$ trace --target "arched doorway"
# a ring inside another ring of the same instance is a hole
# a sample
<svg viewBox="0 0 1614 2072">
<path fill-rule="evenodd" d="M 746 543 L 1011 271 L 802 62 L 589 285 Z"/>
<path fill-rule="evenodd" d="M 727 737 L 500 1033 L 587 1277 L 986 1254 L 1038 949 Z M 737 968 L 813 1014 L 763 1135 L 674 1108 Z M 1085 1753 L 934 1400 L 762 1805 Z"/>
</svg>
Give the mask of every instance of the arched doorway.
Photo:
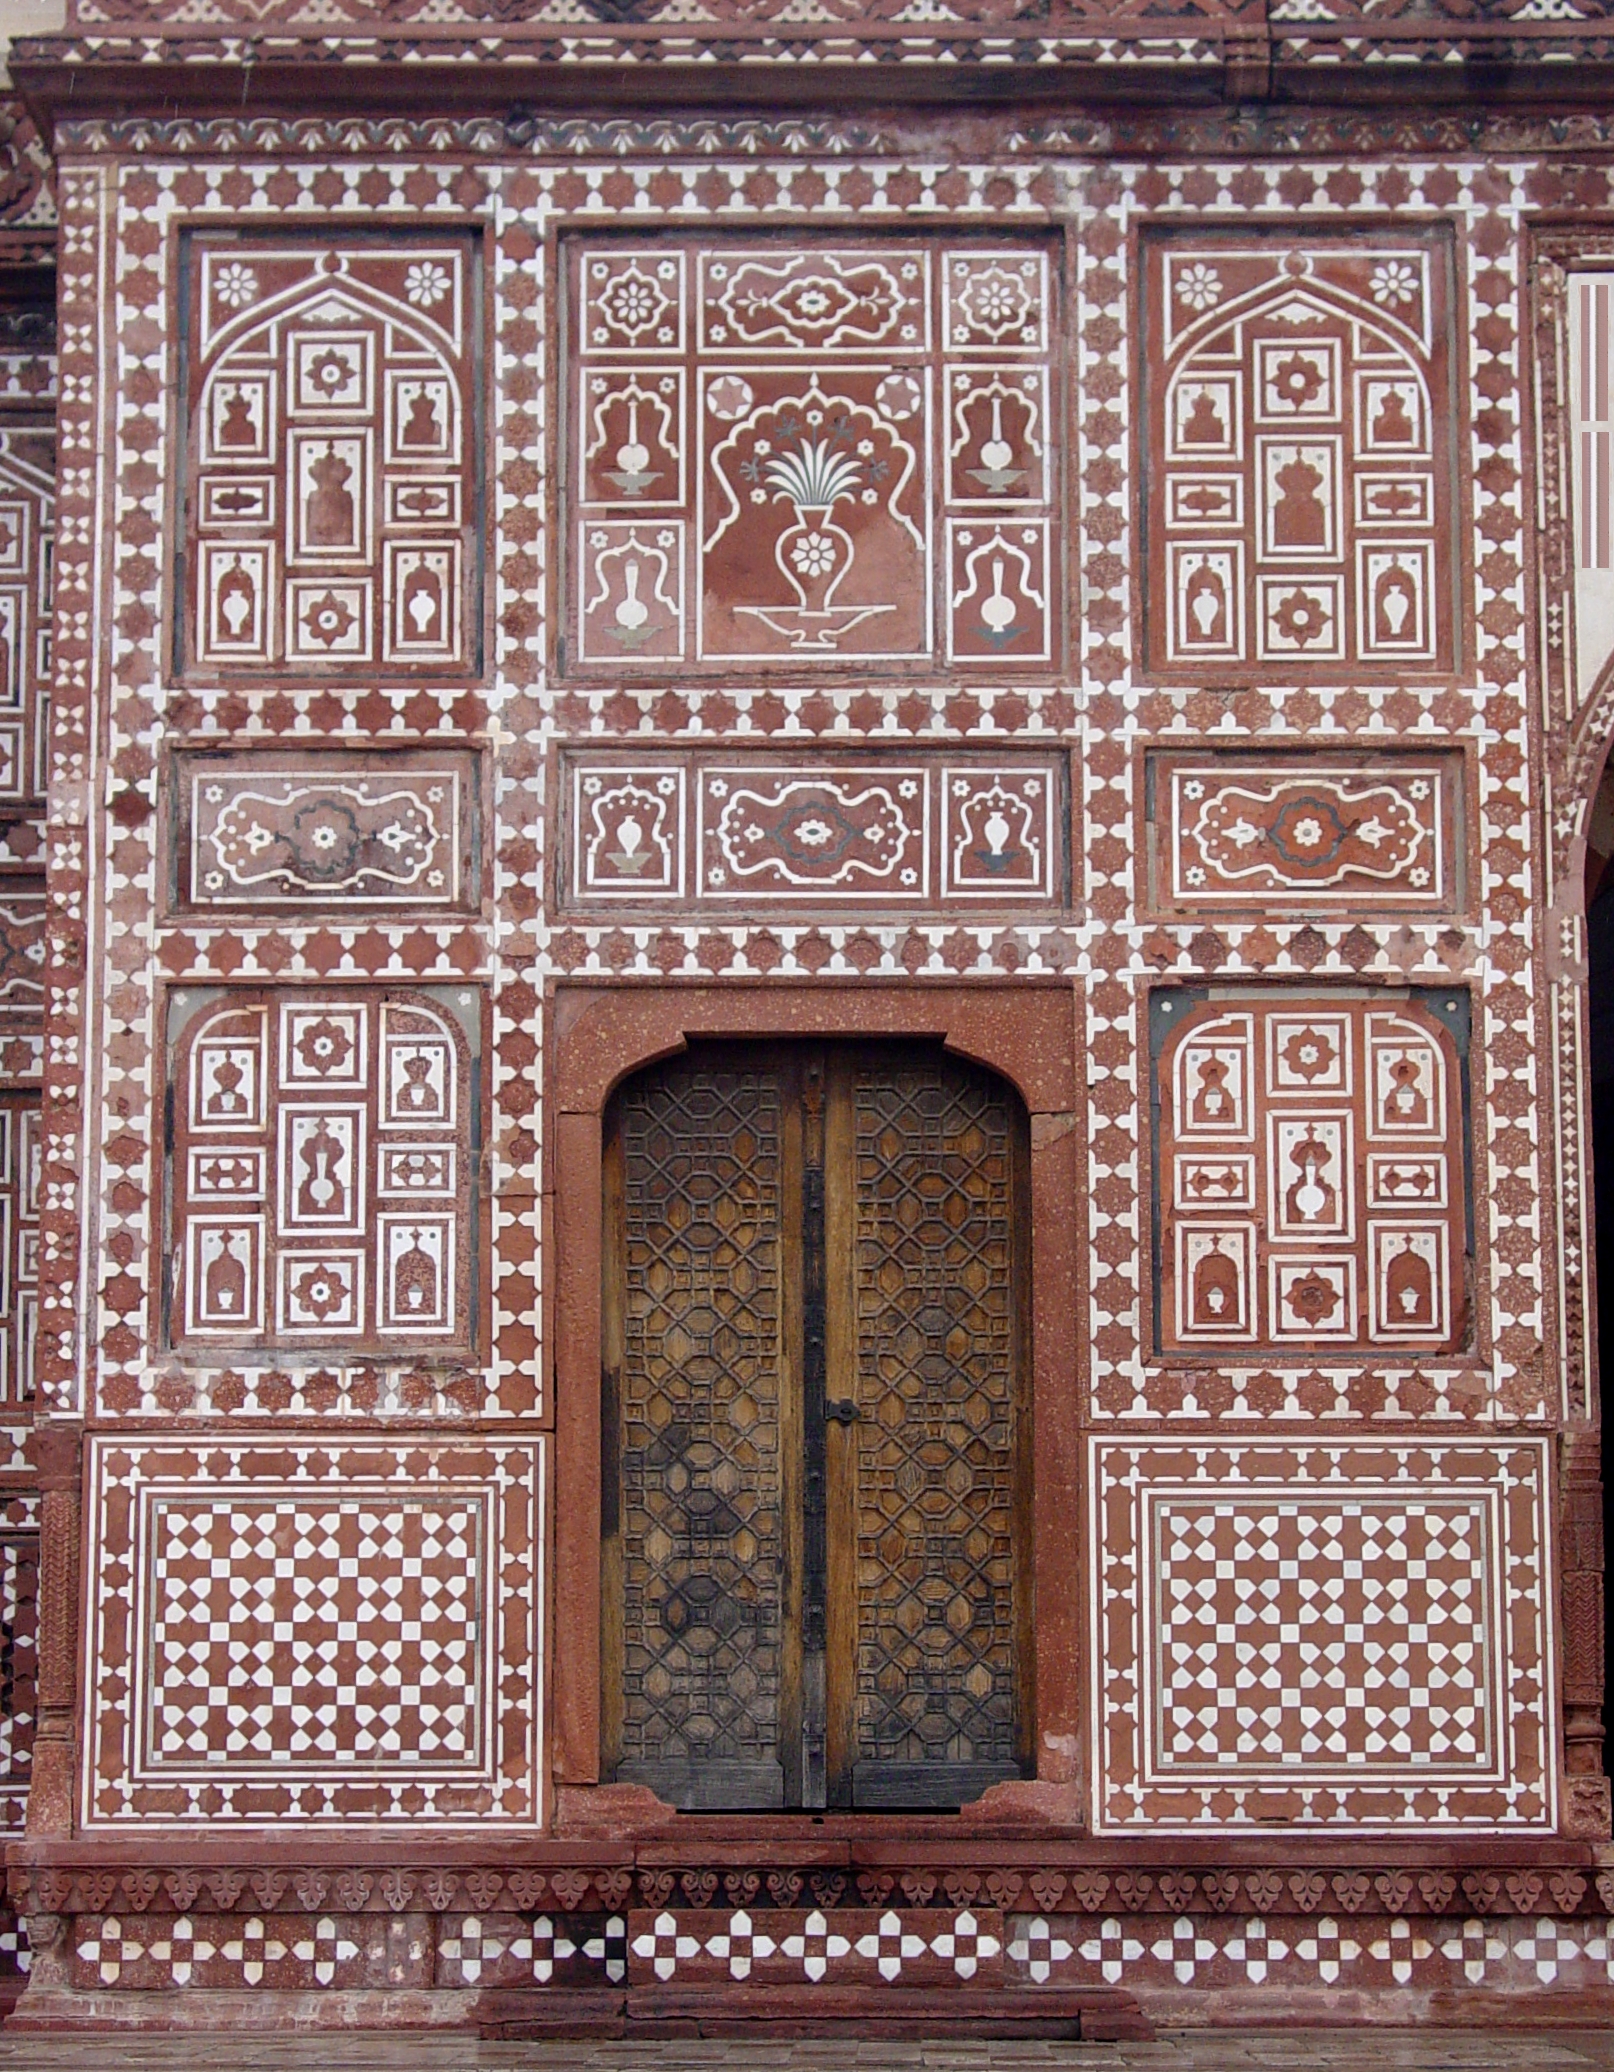
<svg viewBox="0 0 1614 2072">
<path fill-rule="evenodd" d="M 766 1807 L 954 1808 L 1029 1768 L 1030 1556 L 1027 1125 L 1022 1103 L 1003 1080 L 931 1043 L 712 1043 L 648 1068 L 619 1088 L 607 1115 L 605 1150 L 602 1716 L 603 1772 L 687 1809 Z"/>
</svg>

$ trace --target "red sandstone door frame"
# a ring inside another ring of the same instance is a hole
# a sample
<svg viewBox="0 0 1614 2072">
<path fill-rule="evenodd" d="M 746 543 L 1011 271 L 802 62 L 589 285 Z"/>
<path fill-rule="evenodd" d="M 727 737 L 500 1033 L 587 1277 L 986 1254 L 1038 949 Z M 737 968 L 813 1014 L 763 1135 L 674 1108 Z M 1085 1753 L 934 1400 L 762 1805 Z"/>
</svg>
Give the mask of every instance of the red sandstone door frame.
<svg viewBox="0 0 1614 2072">
<path fill-rule="evenodd" d="M 557 1785 L 594 1786 L 600 1779 L 602 1133 L 606 1102 L 624 1076 L 703 1037 L 751 1038 L 900 1036 L 935 1040 L 1009 1079 L 1024 1100 L 1030 1119 L 1030 1314 L 1032 1398 L 1034 1648 L 1032 1741 L 1037 1779 L 1074 1818 L 1082 1784 L 1080 1397 L 1076 1356 L 1077 1270 L 1076 1000 L 1068 985 L 995 983 L 987 986 L 801 985 L 788 990 L 720 983 L 679 986 L 557 984 L 551 992 L 545 1187 L 553 1233 L 550 1329 L 556 1462 L 552 1626 L 552 1768 Z"/>
</svg>

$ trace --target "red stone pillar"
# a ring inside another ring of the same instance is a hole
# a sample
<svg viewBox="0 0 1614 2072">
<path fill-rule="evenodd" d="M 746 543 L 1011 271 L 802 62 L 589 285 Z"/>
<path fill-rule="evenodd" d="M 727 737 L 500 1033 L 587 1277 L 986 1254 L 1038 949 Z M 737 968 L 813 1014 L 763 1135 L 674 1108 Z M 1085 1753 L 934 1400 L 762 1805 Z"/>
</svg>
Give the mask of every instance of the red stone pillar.
<svg viewBox="0 0 1614 2072">
<path fill-rule="evenodd" d="M 1563 1630 L 1563 1712 L 1565 1755 L 1565 1827 L 1580 1838 L 1605 1839 L 1610 1835 L 1610 1785 L 1603 1768 L 1604 1718 L 1604 1557 L 1599 1435 L 1595 1428 L 1565 1432 L 1560 1455 L 1561 1599 Z"/>
<path fill-rule="evenodd" d="M 82 1430 L 77 1426 L 46 1424 L 37 1428 L 30 1439 L 30 1456 L 37 1471 L 42 1498 L 41 1559 L 38 1614 L 38 1708 L 27 1822 L 30 1838 L 68 1836 L 73 1830 L 80 1610 Z"/>
</svg>

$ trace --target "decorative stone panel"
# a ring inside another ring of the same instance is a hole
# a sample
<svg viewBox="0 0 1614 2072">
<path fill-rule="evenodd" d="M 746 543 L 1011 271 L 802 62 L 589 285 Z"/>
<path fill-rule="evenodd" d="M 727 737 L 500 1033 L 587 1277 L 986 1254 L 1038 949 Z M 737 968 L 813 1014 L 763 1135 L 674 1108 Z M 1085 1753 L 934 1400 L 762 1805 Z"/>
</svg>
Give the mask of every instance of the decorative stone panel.
<svg viewBox="0 0 1614 2072">
<path fill-rule="evenodd" d="M 1159 1350 L 1210 1358 L 1260 1347 L 1450 1354 L 1469 1343 L 1465 1263 L 1470 1247 L 1465 1143 L 1467 994 L 1448 990 L 1414 997 L 1201 995 L 1161 989 L 1150 1001 L 1155 1055 L 1155 1322 Z"/>
<path fill-rule="evenodd" d="M 218 1362 L 237 1349 L 391 1357 L 470 1353 L 477 1330 L 475 1179 L 481 994 L 471 990 L 176 990 L 169 1001 L 172 1289 L 168 1342 L 187 1353 Z"/>
<path fill-rule="evenodd" d="M 37 1102 L 24 1099 L 0 1105 L 0 1407 L 0 1419 L 30 1416 L 35 1392 L 34 1360 L 39 1289 L 41 1116 Z"/>
<path fill-rule="evenodd" d="M 1144 243 L 1146 421 L 1149 551 L 1145 646 L 1150 671 L 1242 680 L 1296 671 L 1305 679 L 1450 672 L 1457 666 L 1451 252 L 1445 232 L 1377 236 L 1357 230 L 1349 239 L 1150 234 Z"/>
<path fill-rule="evenodd" d="M 1446 753 L 1422 757 L 1270 756 L 1169 750 L 1148 755 L 1144 772 L 1150 908 L 1188 921 L 1216 911 L 1260 913 L 1328 912 L 1441 913 L 1462 907 L 1464 876 L 1460 757 Z"/>
<path fill-rule="evenodd" d="M 889 756 L 824 753 L 799 757 L 669 752 L 650 757 L 605 757 L 578 749 L 561 760 L 570 852 L 560 896 L 576 906 L 681 906 L 915 910 L 1061 906 L 1067 901 L 1069 812 L 1065 757 L 918 751 Z"/>
<path fill-rule="evenodd" d="M 402 1822 L 530 1823 L 538 1818 L 539 1612 L 543 1589 L 539 1538 L 545 1441 L 327 1442 L 296 1432 L 254 1442 L 93 1441 L 90 1480 L 92 1662 L 87 1701 L 86 1823 L 196 1824 L 295 1821 L 359 1826 Z"/>
<path fill-rule="evenodd" d="M 480 367 L 477 242 L 467 236 L 287 238 L 204 232 L 189 238 L 184 258 L 188 321 L 182 347 L 187 383 L 186 562 L 174 616 L 177 665 L 232 673 L 311 672 L 323 677 L 405 673 L 461 675 L 480 671 Z"/>
<path fill-rule="evenodd" d="M 1061 655 L 1054 282 L 1051 250 L 1039 240 L 962 245 L 921 238 L 882 243 L 823 238 L 808 245 L 686 239 L 632 247 L 580 239 L 572 248 L 572 522 L 576 561 L 568 580 L 569 661 L 593 673 L 664 671 L 669 661 L 775 671 L 878 662 L 990 674 L 1050 671 Z"/>
<path fill-rule="evenodd" d="M 1545 1564 L 1548 1466 L 1544 1442 L 1187 1443 L 1091 1441 L 1094 1681 L 1099 1769 L 1096 1823 L 1101 1830 L 1230 1831 L 1279 1817 L 1304 1828 L 1549 1830 L 1556 1820 L 1551 1603 Z"/>
<path fill-rule="evenodd" d="M 217 914 L 271 912 L 327 917 L 333 907 L 459 913 L 478 910 L 480 816 L 475 755 L 452 751 L 366 757 L 330 752 L 263 751 L 252 755 L 180 754 L 174 760 L 170 830 L 170 897 L 177 908 Z"/>
<path fill-rule="evenodd" d="M 42 798 L 46 788 L 45 754 L 50 700 L 55 484 L 55 439 L 49 425 L 18 425 L 0 429 L 0 811 Z"/>
<path fill-rule="evenodd" d="M 38 1498 L 14 1495 L 6 1501 L 0 1524 L 0 1828 L 16 1830 L 23 1825 L 31 1770 L 38 1687 L 38 1595 L 39 1575 Z"/>
</svg>

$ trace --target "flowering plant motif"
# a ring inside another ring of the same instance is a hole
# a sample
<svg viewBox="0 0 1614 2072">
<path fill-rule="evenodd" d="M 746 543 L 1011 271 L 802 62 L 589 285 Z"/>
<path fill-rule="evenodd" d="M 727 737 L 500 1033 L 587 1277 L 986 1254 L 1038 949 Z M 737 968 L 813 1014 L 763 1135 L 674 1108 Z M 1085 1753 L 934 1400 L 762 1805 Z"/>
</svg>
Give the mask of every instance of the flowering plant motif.
<svg viewBox="0 0 1614 2072">
<path fill-rule="evenodd" d="M 1294 407 L 1299 408 L 1313 400 L 1323 388 L 1323 376 L 1313 362 L 1297 353 L 1273 365 L 1270 376 L 1271 385 L 1277 395 Z"/>
<path fill-rule="evenodd" d="M 855 455 L 838 449 L 852 443 L 852 429 L 844 417 L 832 420 L 827 435 L 805 438 L 797 420 L 789 416 L 780 422 L 780 436 L 796 441 L 787 451 L 742 463 L 741 472 L 748 481 L 764 481 L 777 498 L 787 499 L 799 509 L 829 510 L 842 499 L 850 499 L 864 486 L 863 465 Z M 886 471 L 884 462 L 867 462 L 870 479 L 875 481 Z"/>
<path fill-rule="evenodd" d="M 328 647 L 346 638 L 357 623 L 355 615 L 335 592 L 327 592 L 322 596 L 310 600 L 303 615 L 304 628 L 309 637 Z"/>
<path fill-rule="evenodd" d="M 350 1302 L 350 1289 L 344 1274 L 322 1266 L 306 1269 L 293 1284 L 293 1294 L 302 1312 L 322 1322 L 344 1315 Z"/>
<path fill-rule="evenodd" d="M 1275 632 L 1298 647 L 1305 647 L 1314 641 L 1327 638 L 1332 630 L 1332 615 L 1319 599 L 1307 592 L 1295 589 L 1277 602 L 1272 612 L 1272 622 Z"/>
<path fill-rule="evenodd" d="M 214 281 L 214 292 L 217 300 L 229 308 L 238 310 L 247 306 L 255 299 L 257 292 L 256 278 L 251 269 L 239 263 L 232 262 L 221 268 Z"/>
<path fill-rule="evenodd" d="M 1409 263 L 1399 260 L 1387 260 L 1374 267 L 1371 278 L 1372 298 L 1383 307 L 1392 308 L 1404 307 L 1417 299 L 1419 285 L 1416 273 Z"/>
<path fill-rule="evenodd" d="M 308 1070 L 315 1073 L 327 1073 L 338 1070 L 345 1065 L 353 1050 L 353 1040 L 348 1028 L 327 1017 L 305 1023 L 294 1044 L 295 1052 Z"/>
<path fill-rule="evenodd" d="M 615 329 L 627 342 L 637 343 L 643 335 L 656 328 L 656 343 L 670 343 L 674 334 L 670 319 L 675 306 L 664 287 L 633 266 L 610 281 L 598 295 L 598 309 L 606 324 L 597 331 L 597 342 L 606 343 Z"/>
<path fill-rule="evenodd" d="M 1202 262 L 1197 262 L 1183 269 L 1177 280 L 1177 296 L 1184 305 L 1198 313 L 1214 307 L 1222 298 L 1223 289 L 1220 276 L 1215 268 Z"/>
<path fill-rule="evenodd" d="M 408 301 L 416 307 L 429 308 L 441 301 L 450 289 L 450 278 L 445 268 L 434 262 L 417 262 L 408 267 L 405 277 L 405 291 Z"/>
</svg>

